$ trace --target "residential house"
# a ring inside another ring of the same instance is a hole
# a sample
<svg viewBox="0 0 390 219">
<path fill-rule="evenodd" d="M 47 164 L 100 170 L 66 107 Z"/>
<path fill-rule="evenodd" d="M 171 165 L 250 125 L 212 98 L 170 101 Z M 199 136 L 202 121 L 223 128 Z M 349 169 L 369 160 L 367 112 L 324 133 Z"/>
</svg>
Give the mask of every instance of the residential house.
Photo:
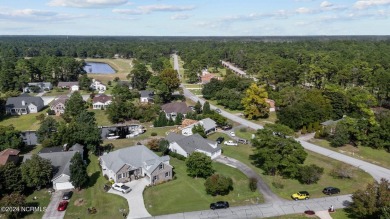
<svg viewBox="0 0 390 219">
<path fill-rule="evenodd" d="M 335 132 L 337 123 L 341 121 L 346 117 L 344 115 L 343 118 L 342 118 L 338 120 L 328 120 L 324 122 L 320 123 L 320 125 L 322 125 L 325 130 L 326 128 L 329 132 L 329 134 L 334 134 Z"/>
<path fill-rule="evenodd" d="M 19 155 L 20 151 L 16 149 L 8 148 L 0 152 L 0 166 L 4 165 L 8 163 L 12 162 L 16 164 L 19 162 Z"/>
<path fill-rule="evenodd" d="M 36 87 L 40 88 L 40 92 L 43 91 L 48 91 L 53 89 L 52 83 L 50 82 L 31 82 L 33 83 L 28 83 L 28 86 L 23 89 L 24 92 L 30 92 L 30 88 L 32 87 Z"/>
<path fill-rule="evenodd" d="M 117 84 L 119 85 L 129 87 L 127 88 L 132 89 L 132 86 L 130 81 L 126 80 L 120 80 L 122 81 L 118 81 Z"/>
<path fill-rule="evenodd" d="M 275 101 L 271 99 L 266 99 L 266 103 L 268 103 L 270 107 L 269 110 L 270 112 L 274 112 L 276 110 L 275 105 Z"/>
<path fill-rule="evenodd" d="M 96 90 L 97 91 L 102 92 L 106 91 L 107 88 L 106 85 L 102 84 L 103 83 L 97 80 L 93 79 L 91 84 L 90 87 L 92 90 Z"/>
<path fill-rule="evenodd" d="M 216 130 L 217 125 L 215 121 L 209 118 L 206 118 L 182 128 L 181 133 L 182 131 L 182 135 L 189 136 L 193 134 L 192 132 L 192 128 L 196 125 L 201 125 L 204 127 L 206 135 L 208 135 L 214 133 Z"/>
<path fill-rule="evenodd" d="M 76 91 L 80 90 L 79 83 L 80 82 L 75 81 L 77 82 L 59 82 L 57 86 L 62 88 L 64 89 L 68 89 L 72 91 Z"/>
<path fill-rule="evenodd" d="M 100 163 L 103 171 L 103 175 L 105 175 L 110 179 L 117 183 L 122 183 L 134 180 L 145 177 L 151 185 L 166 181 L 172 179 L 172 169 L 173 167 L 169 164 L 170 158 L 169 156 L 164 156 L 160 157 L 143 145 L 138 145 L 136 146 L 129 147 L 110 152 L 100 157 Z"/>
<path fill-rule="evenodd" d="M 216 78 L 214 75 L 210 74 L 202 74 L 201 78 L 201 82 L 202 84 L 206 84 L 210 82 L 212 78 Z"/>
<path fill-rule="evenodd" d="M 176 117 L 178 113 L 184 114 L 183 115 L 184 117 L 187 113 L 192 111 L 187 105 L 185 102 L 170 102 L 172 103 L 168 103 L 161 106 L 162 110 L 165 112 L 167 119 L 171 118 L 174 120 Z"/>
<path fill-rule="evenodd" d="M 84 149 L 83 151 L 83 146 L 79 144 L 75 144 L 68 150 L 66 150 L 66 146 L 62 147 L 58 147 L 46 148 L 42 149 L 37 155 L 43 158 L 50 160 L 53 168 L 53 176 L 51 180 L 53 184 L 53 188 L 57 191 L 62 190 L 74 189 L 74 187 L 70 181 L 70 162 L 73 157 L 76 153 L 80 153 L 83 158 Z M 23 162 L 31 158 L 32 155 L 24 155 Z"/>
<path fill-rule="evenodd" d="M 140 92 L 139 90 L 140 96 L 140 102 L 143 103 L 149 103 L 153 102 L 154 92 L 152 91 L 145 90 L 141 90 Z"/>
<path fill-rule="evenodd" d="M 17 97 L 11 97 L 7 99 L 6 104 L 6 112 L 7 114 L 16 115 L 20 115 L 32 113 L 38 113 L 44 106 L 44 102 L 42 98 L 40 97 L 34 97 L 24 93 Z"/>
<path fill-rule="evenodd" d="M 25 145 L 30 146 L 34 146 L 38 144 L 38 140 L 37 138 L 36 131 L 30 130 L 26 130 L 28 131 L 22 131 L 21 134 L 22 139 L 25 144 Z"/>
<path fill-rule="evenodd" d="M 62 95 L 53 100 L 50 104 L 50 109 L 54 111 L 57 116 L 58 116 L 64 113 L 65 109 L 65 104 L 69 99 L 70 98 L 66 95 Z"/>
<path fill-rule="evenodd" d="M 188 157 L 191 153 L 196 152 L 200 152 L 205 154 L 211 158 L 212 159 L 214 159 L 220 155 L 221 155 L 221 149 L 218 145 L 216 141 L 212 141 L 205 139 L 202 137 L 197 133 L 193 135 L 187 136 L 182 135 L 174 133 L 170 132 L 166 138 L 166 139 L 169 143 L 169 149 L 173 152 L 180 154 L 186 157 Z"/>
<path fill-rule="evenodd" d="M 93 104 L 92 102 L 93 108 L 94 109 L 104 109 L 109 105 L 112 103 L 112 96 L 110 96 L 103 94 L 98 94 L 100 95 L 96 95 L 93 99 Z"/>
</svg>

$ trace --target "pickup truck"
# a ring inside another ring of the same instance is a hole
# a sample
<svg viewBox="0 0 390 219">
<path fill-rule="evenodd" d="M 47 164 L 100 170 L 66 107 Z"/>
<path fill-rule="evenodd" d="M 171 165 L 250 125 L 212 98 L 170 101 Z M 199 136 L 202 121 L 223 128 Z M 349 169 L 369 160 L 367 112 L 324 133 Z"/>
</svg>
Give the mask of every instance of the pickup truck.
<svg viewBox="0 0 390 219">
<path fill-rule="evenodd" d="M 231 140 L 228 141 L 225 141 L 224 143 L 225 145 L 236 146 L 239 144 Z"/>
</svg>

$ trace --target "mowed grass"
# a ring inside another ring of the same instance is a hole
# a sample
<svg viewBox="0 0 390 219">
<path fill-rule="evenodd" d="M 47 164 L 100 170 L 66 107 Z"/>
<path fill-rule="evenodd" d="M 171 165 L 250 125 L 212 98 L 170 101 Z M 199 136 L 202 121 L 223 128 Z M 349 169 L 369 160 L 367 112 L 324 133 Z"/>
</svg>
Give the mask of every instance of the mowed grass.
<svg viewBox="0 0 390 219">
<path fill-rule="evenodd" d="M 44 109 L 44 110 L 37 113 L 28 114 L 24 115 L 16 116 L 8 116 L 1 120 L 0 123 L 1 126 L 7 126 L 12 125 L 14 126 L 16 130 L 22 131 L 31 130 L 35 130 L 39 129 L 40 125 L 40 121 L 35 118 L 39 115 L 42 114 L 46 115 L 47 111 L 49 108 Z M 53 116 L 51 116 L 57 120 L 57 121 L 61 121 L 62 119 L 61 117 Z"/>
<path fill-rule="evenodd" d="M 327 140 L 321 139 L 311 139 L 310 142 L 319 146 L 321 146 L 334 151 L 353 157 L 359 159 L 387 168 L 390 168 L 390 153 L 384 150 L 376 149 L 375 149 L 368 147 L 363 146 L 355 147 L 351 145 L 347 145 L 340 147 L 335 148 L 335 147 L 330 146 L 330 144 Z"/>
<path fill-rule="evenodd" d="M 285 215 L 273 217 L 268 217 L 265 219 L 306 219 L 310 218 L 311 219 L 315 219 L 320 218 L 315 215 L 307 216 L 309 215 L 301 214 L 292 214 L 288 215 Z"/>
<path fill-rule="evenodd" d="M 41 207 L 41 209 L 42 209 L 48 206 L 49 203 L 51 198 L 51 194 L 48 191 L 48 189 L 42 189 L 38 191 L 35 191 L 31 194 L 26 197 L 26 200 L 27 206 Z M 44 213 L 44 211 L 34 211 L 22 218 L 29 219 L 40 219 L 43 217 Z M 36 197 L 37 199 L 35 200 L 32 198 Z"/>
<path fill-rule="evenodd" d="M 113 123 L 109 120 L 107 115 L 106 114 L 106 110 L 92 109 L 88 109 L 89 112 L 93 112 L 95 115 L 96 122 L 98 126 L 106 126 L 113 125 Z"/>
<path fill-rule="evenodd" d="M 213 166 L 217 173 L 231 177 L 234 183 L 234 190 L 225 196 L 216 196 L 214 197 L 206 193 L 204 185 L 205 179 L 189 177 L 186 172 L 185 162 L 171 157 L 170 164 L 174 166 L 174 172 L 177 179 L 163 184 L 148 188 L 144 192 L 144 200 L 146 208 L 151 215 L 157 215 L 200 210 L 209 209 L 210 203 L 223 200 L 228 201 L 231 206 L 254 204 L 257 202 L 257 197 L 259 200 L 259 204 L 263 200 L 258 192 L 251 192 L 248 187 L 248 178 L 238 170 L 228 166 L 218 163 L 213 163 Z"/>
<path fill-rule="evenodd" d="M 264 175 L 262 170 L 253 165 L 249 157 L 253 152 L 253 147 L 250 145 L 245 145 L 239 144 L 239 147 L 223 146 L 223 154 L 241 161 L 261 175 L 264 180 L 270 187 L 274 193 L 285 199 L 290 199 L 291 194 L 301 190 L 305 190 L 309 192 L 312 198 L 323 197 L 322 190 L 325 187 L 332 186 L 340 188 L 342 194 L 348 194 L 352 193 L 358 189 L 364 188 L 369 183 L 373 183 L 373 178 L 367 173 L 359 169 L 352 167 L 354 170 L 354 179 L 338 179 L 330 175 L 332 169 L 343 163 L 342 162 L 308 151 L 307 150 L 308 156 L 305 161 L 305 165 L 315 164 L 323 168 L 324 168 L 324 173 L 318 183 L 309 185 L 299 183 L 298 180 L 291 179 L 287 179 L 277 176 Z M 276 188 L 272 182 L 282 184 L 284 188 Z"/>
<path fill-rule="evenodd" d="M 103 191 L 104 185 L 107 181 L 102 175 L 99 165 L 99 162 L 97 157 L 93 155 L 89 155 L 90 161 L 87 171 L 89 176 L 89 187 L 80 191 L 75 190 L 74 194 L 69 203 L 65 216 L 66 219 L 83 218 L 98 218 L 102 219 L 113 218 L 123 218 L 122 214 L 118 209 L 126 209 L 126 212 L 129 212 L 128 204 L 126 200 L 122 197 L 117 195 L 107 193 Z M 97 209 L 97 213 L 93 215 L 88 214 L 88 207 L 94 207 Z M 76 206 L 75 201 L 82 198 L 83 202 L 82 206 Z"/>
</svg>

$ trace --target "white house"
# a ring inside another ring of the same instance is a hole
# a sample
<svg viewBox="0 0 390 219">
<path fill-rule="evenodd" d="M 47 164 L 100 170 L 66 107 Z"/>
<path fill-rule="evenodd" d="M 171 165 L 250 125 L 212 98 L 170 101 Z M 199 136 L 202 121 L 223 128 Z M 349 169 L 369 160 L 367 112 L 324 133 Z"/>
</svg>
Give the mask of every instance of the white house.
<svg viewBox="0 0 390 219">
<path fill-rule="evenodd" d="M 97 80 L 93 79 L 92 81 L 92 85 L 91 83 L 90 88 L 93 90 L 102 91 L 102 92 L 106 91 L 107 88 L 106 85 L 102 84 L 103 83 Z"/>
<path fill-rule="evenodd" d="M 191 153 L 196 152 L 204 153 L 212 159 L 214 159 L 221 155 L 222 152 L 216 141 L 212 141 L 205 139 L 198 134 L 196 134 L 189 136 L 185 136 L 170 132 L 166 138 L 166 139 L 169 143 L 169 149 L 173 152 L 177 153 L 186 157 L 188 157 Z"/>
<path fill-rule="evenodd" d="M 34 97 L 24 93 L 17 97 L 11 97 L 7 99 L 6 104 L 6 112 L 7 114 L 16 115 L 20 115 L 32 113 L 38 113 L 44 106 L 44 102 L 42 98 L 40 97 Z"/>
<path fill-rule="evenodd" d="M 140 96 L 140 102 L 143 103 L 149 103 L 153 102 L 154 92 L 152 91 L 145 90 L 141 90 L 140 92 L 139 90 Z"/>
<path fill-rule="evenodd" d="M 99 94 L 101 95 L 96 95 L 93 99 L 93 101 L 92 106 L 93 104 L 93 109 L 104 109 L 109 105 L 112 103 L 112 96 L 108 96 L 104 94 Z"/>
<path fill-rule="evenodd" d="M 27 87 L 26 87 L 22 90 L 25 92 L 30 92 L 31 87 L 37 87 L 41 90 L 39 91 L 48 91 L 52 89 L 53 87 L 51 83 L 52 82 L 31 82 L 33 83 L 28 83 Z"/>
<path fill-rule="evenodd" d="M 80 89 L 79 84 L 79 82 L 75 81 L 77 82 L 59 82 L 57 86 L 62 88 L 65 89 L 63 88 L 70 89 L 72 91 L 78 91 Z"/>
<path fill-rule="evenodd" d="M 201 125 L 204 127 L 206 135 L 208 135 L 214 133 L 216 130 L 217 125 L 215 121 L 209 118 L 206 118 L 199 121 L 198 122 L 187 126 L 182 129 L 182 135 L 189 136 L 193 134 L 192 132 L 192 128 L 196 125 Z"/>
</svg>

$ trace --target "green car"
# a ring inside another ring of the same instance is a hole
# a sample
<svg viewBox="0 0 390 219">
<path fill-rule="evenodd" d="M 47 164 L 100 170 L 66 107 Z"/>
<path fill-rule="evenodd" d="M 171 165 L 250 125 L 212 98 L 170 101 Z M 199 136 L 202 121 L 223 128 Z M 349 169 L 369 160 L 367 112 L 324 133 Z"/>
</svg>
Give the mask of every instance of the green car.
<svg viewBox="0 0 390 219">
<path fill-rule="evenodd" d="M 292 199 L 297 200 L 305 200 L 309 199 L 310 196 L 308 192 L 306 191 L 301 191 L 296 193 L 291 195 Z"/>
</svg>

